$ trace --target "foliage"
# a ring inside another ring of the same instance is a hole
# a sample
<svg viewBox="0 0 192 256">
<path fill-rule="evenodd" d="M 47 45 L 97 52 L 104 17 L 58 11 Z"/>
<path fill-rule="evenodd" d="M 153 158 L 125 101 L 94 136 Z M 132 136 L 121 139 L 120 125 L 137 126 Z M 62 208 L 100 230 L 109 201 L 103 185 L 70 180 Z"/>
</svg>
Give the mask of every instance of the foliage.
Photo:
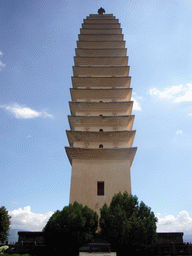
<svg viewBox="0 0 192 256">
<path fill-rule="evenodd" d="M 78 247 L 86 243 L 92 239 L 97 229 L 98 223 L 98 214 L 86 206 L 84 207 L 76 202 L 73 204 L 68 205 L 70 206 L 64 207 L 62 211 L 56 211 L 51 217 L 47 223 L 43 230 L 45 238 L 45 242 L 48 246 L 58 248 L 61 246 L 65 245 L 65 248 L 72 249 L 70 248 Z"/>
<path fill-rule="evenodd" d="M 100 222 L 101 234 L 107 241 L 111 243 L 112 247 L 116 249 L 123 246 L 136 246 L 155 245 L 157 241 L 156 226 L 157 219 L 151 209 L 142 202 L 139 205 L 138 198 L 135 196 L 130 195 L 126 192 L 122 194 L 120 192 L 113 197 L 109 207 L 105 204 L 100 210 L 101 214 L 100 218 Z"/>
<path fill-rule="evenodd" d="M 17 253 L 12 254 L 4 253 L 3 256 L 11 256 L 9 255 L 14 256 L 32 256 L 29 254 L 15 254 Z"/>
<path fill-rule="evenodd" d="M 11 218 L 8 214 L 8 212 L 4 206 L 0 207 L 0 240 L 3 244 L 5 242 L 7 238 L 9 233 L 8 233 L 10 225 L 10 218 Z"/>
<path fill-rule="evenodd" d="M 0 249 L 0 253 L 1 253 L 7 250 L 8 248 L 9 250 L 9 246 L 5 245 L 3 246 L 1 246 Z"/>
</svg>

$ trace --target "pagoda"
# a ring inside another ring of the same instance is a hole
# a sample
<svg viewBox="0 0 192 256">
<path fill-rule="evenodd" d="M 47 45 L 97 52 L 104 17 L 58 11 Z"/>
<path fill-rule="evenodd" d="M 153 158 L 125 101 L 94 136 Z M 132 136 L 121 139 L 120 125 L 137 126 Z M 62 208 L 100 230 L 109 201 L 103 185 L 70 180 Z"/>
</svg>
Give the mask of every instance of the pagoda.
<svg viewBox="0 0 192 256">
<path fill-rule="evenodd" d="M 72 99 L 69 103 L 71 113 L 68 117 L 70 126 L 70 130 L 66 131 L 70 147 L 65 147 L 67 155 L 72 166 L 70 194 L 70 203 L 72 204 L 76 201 L 84 206 L 86 205 L 98 213 L 105 202 L 109 205 L 115 193 L 127 191 L 131 195 L 131 185 L 130 170 L 137 148 L 132 146 L 136 131 L 132 129 L 134 118 L 132 114 L 133 101 L 131 101 L 132 90 L 130 87 L 131 78 L 129 74 L 128 58 L 126 55 L 127 51 L 119 21 L 115 16 L 100 11 L 100 14 L 91 14 L 85 19 L 80 30 L 77 43 L 76 54 L 74 61 L 71 94 Z"/>
</svg>

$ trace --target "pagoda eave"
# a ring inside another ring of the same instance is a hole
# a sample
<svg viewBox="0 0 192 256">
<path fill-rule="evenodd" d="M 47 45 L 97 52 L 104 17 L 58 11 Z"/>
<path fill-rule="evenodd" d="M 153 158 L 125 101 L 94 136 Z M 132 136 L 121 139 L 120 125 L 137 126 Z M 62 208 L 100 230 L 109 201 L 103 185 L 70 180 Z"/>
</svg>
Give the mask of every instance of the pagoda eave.
<svg viewBox="0 0 192 256">
<path fill-rule="evenodd" d="M 90 24 L 94 23 L 92 24 L 98 24 L 96 23 L 101 24 L 106 24 L 106 23 L 105 19 L 94 19 L 91 17 L 88 19 L 83 19 L 84 24 Z M 119 23 L 119 19 L 107 19 L 107 24 L 117 24 Z"/>
<path fill-rule="evenodd" d="M 101 34 L 99 35 L 104 34 L 122 34 L 122 29 L 120 28 L 105 28 L 101 29 L 97 30 L 99 29 L 87 28 L 84 28 L 80 29 L 80 31 L 81 35 L 94 34 Z"/>
<path fill-rule="evenodd" d="M 116 16 L 113 16 L 113 14 L 103 14 L 105 15 L 101 15 L 100 14 L 99 19 L 105 19 L 109 20 L 112 19 L 116 19 Z M 98 14 L 91 14 L 85 18 L 89 19 L 87 20 L 92 19 L 98 19 Z"/>
<path fill-rule="evenodd" d="M 83 22 L 82 27 L 82 28 L 91 29 L 110 29 L 110 28 L 112 29 L 119 28 L 121 27 L 119 23 L 102 24 L 97 23 L 93 23 L 89 24 L 89 23 L 84 24 Z"/>
<path fill-rule="evenodd" d="M 118 66 L 102 67 L 88 66 L 84 67 L 80 66 L 73 66 L 73 73 L 76 78 L 76 76 L 81 77 L 93 76 L 100 77 L 109 77 L 114 76 L 119 77 L 126 76 L 126 78 L 129 74 L 129 71 L 130 67 L 128 66 Z"/>
<path fill-rule="evenodd" d="M 115 113 L 119 113 L 117 114 L 120 115 L 120 113 L 124 113 L 124 115 L 131 115 L 133 105 L 133 101 L 123 102 L 77 102 L 73 101 L 75 102 L 69 102 L 69 104 L 72 116 L 77 114 L 80 115 L 80 112 L 96 113 L 96 115 L 98 115 L 97 113 L 112 113 L 113 116 Z"/>
<path fill-rule="evenodd" d="M 107 48 L 103 49 L 98 49 L 96 46 L 95 49 L 76 48 L 75 50 L 76 54 L 76 56 L 85 57 L 114 57 L 116 56 L 121 57 L 121 56 L 125 57 L 127 53 L 127 48 L 116 48 L 112 49 Z"/>
<path fill-rule="evenodd" d="M 88 66 L 93 66 L 91 67 L 100 66 L 100 67 L 103 66 L 122 66 L 124 67 L 128 65 L 128 57 L 126 56 L 119 57 L 115 56 L 103 57 L 80 57 L 76 56 L 78 57 L 74 57 L 75 66 L 77 67 Z"/>
<path fill-rule="evenodd" d="M 77 41 L 77 48 L 92 49 L 102 49 L 107 48 L 111 49 L 116 48 L 125 48 L 125 41 Z"/>
<path fill-rule="evenodd" d="M 123 34 L 80 34 L 78 35 L 79 41 L 93 42 L 97 41 L 95 42 L 102 41 L 100 42 L 112 41 L 110 42 L 117 41 L 123 41 L 123 36 L 124 38 Z"/>
<path fill-rule="evenodd" d="M 77 87 L 86 88 L 95 88 L 100 87 L 100 88 L 104 87 L 115 88 L 130 88 L 131 77 L 130 76 L 124 77 L 74 77 L 73 75 L 72 80 L 73 88 L 79 88 Z"/>
<path fill-rule="evenodd" d="M 75 142 L 79 141 L 84 142 L 99 142 L 97 141 L 106 142 L 123 142 L 127 141 L 129 143 L 129 147 L 133 147 L 132 146 L 136 131 L 135 130 L 125 131 L 120 131 L 102 132 L 93 132 L 83 131 L 85 132 L 79 131 L 72 131 L 68 130 L 66 131 L 70 146 L 72 147 L 74 143 Z"/>
<path fill-rule="evenodd" d="M 75 128 L 80 127 L 96 127 L 100 128 L 105 127 L 110 127 L 117 128 L 118 126 L 121 127 L 127 127 L 127 130 L 132 130 L 133 123 L 135 115 L 130 115 L 128 116 L 68 116 L 69 123 L 71 128 L 71 130 L 75 130 Z"/>
<path fill-rule="evenodd" d="M 129 101 L 131 100 L 132 88 L 107 89 L 84 89 L 70 88 L 71 95 L 72 99 L 72 101 L 95 101 L 100 101 L 101 98 L 105 100 L 109 100 L 111 101 L 113 100 L 118 101 L 116 100 L 125 101 Z"/>
<path fill-rule="evenodd" d="M 133 160 L 136 153 L 137 149 L 136 147 L 129 148 L 125 148 L 107 149 L 109 148 L 101 149 L 93 149 L 79 148 L 65 147 L 66 152 L 69 160 L 72 165 L 73 158 L 74 159 L 84 159 L 91 160 L 95 159 L 102 160 L 100 159 L 109 160 L 130 160 L 130 167 L 132 164 Z"/>
</svg>

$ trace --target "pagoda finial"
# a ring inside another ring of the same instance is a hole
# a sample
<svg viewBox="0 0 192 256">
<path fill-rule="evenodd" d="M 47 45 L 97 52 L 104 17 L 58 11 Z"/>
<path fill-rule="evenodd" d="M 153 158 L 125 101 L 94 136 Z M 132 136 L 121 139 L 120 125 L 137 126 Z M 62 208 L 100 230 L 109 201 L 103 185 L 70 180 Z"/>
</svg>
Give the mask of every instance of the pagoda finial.
<svg viewBox="0 0 192 256">
<path fill-rule="evenodd" d="M 99 15 L 103 15 L 105 12 L 105 10 L 101 7 L 102 8 L 98 9 L 98 13 Z"/>
</svg>

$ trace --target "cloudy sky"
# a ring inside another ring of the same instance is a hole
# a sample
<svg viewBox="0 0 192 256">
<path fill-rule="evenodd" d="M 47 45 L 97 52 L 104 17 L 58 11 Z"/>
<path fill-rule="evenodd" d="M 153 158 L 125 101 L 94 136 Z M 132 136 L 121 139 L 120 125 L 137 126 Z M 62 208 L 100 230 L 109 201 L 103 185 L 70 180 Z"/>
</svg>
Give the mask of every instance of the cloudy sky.
<svg viewBox="0 0 192 256">
<path fill-rule="evenodd" d="M 158 231 L 183 231 L 187 234 L 192 234 L 192 144 L 192 43 L 192 0 L 132 0 L 128 1 L 100 0 L 96 1 L 80 0 L 68 1 L 54 0 L 13 1 L 1 0 L 0 5 L 0 116 L 1 136 L 0 140 L 1 184 L 0 188 L 1 202 L 9 211 L 12 218 L 12 228 L 19 228 L 27 230 L 41 230 L 53 212 L 60 210 L 69 203 L 69 196 L 71 167 L 63 147 L 69 144 L 64 130 L 69 129 L 67 117 L 70 113 L 68 103 L 70 96 L 72 69 L 77 39 L 83 19 L 91 13 L 96 13 L 101 6 L 105 8 L 106 13 L 113 13 L 120 21 L 126 43 L 132 80 L 135 119 L 134 127 L 137 131 L 134 144 L 138 149 L 131 171 L 132 181 L 132 193 L 151 207 L 158 218 Z"/>
</svg>

